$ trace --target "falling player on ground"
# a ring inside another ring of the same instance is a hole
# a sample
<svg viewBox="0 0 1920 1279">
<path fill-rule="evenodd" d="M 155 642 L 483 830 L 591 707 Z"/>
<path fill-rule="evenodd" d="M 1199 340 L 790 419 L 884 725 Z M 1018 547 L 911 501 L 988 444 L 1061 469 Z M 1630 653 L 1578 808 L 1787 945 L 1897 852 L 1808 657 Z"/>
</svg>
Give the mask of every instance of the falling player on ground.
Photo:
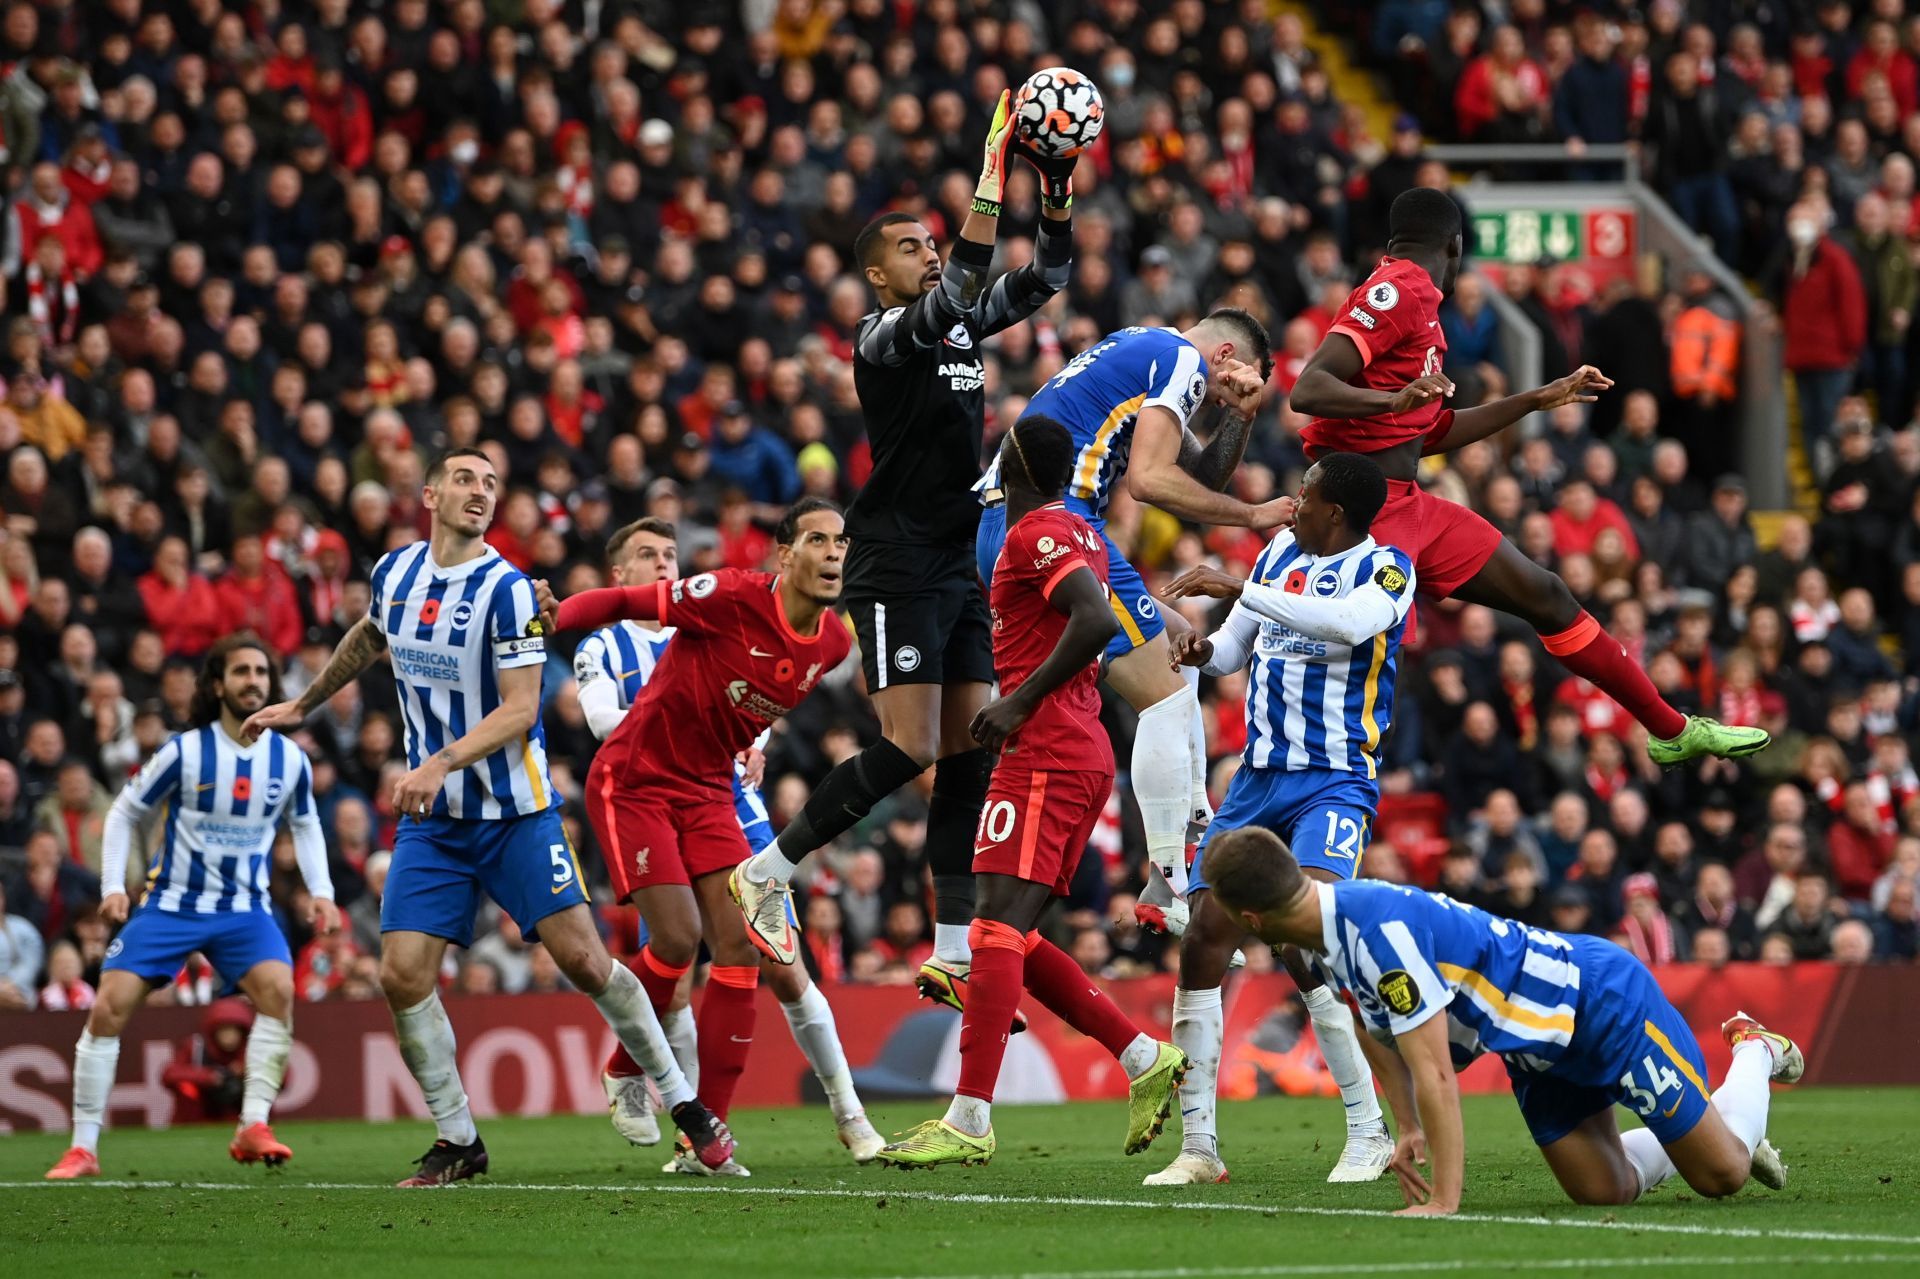
<svg viewBox="0 0 1920 1279">
<path fill-rule="evenodd" d="M 1168 1168 L 1145 1179 L 1151 1185 L 1221 1182 L 1229 1175 L 1218 1149 L 1215 1097 L 1223 1030 L 1221 983 L 1245 931 L 1206 892 L 1207 847 L 1226 832 L 1251 825 L 1271 829 L 1286 837 L 1306 875 L 1324 883 L 1352 879 L 1358 871 L 1378 804 L 1377 751 L 1393 714 L 1398 654 L 1416 584 L 1408 555 L 1369 536 L 1369 528 L 1386 497 L 1386 481 L 1372 461 L 1355 453 L 1331 453 L 1311 466 L 1301 487 L 1294 526 L 1275 536 L 1246 581 L 1209 567 L 1195 567 L 1168 586 L 1169 598 L 1203 595 L 1236 601 L 1226 623 L 1210 637 L 1187 634 L 1174 645 L 1176 658 L 1214 677 L 1252 667 L 1246 708 L 1247 740 L 1242 762 L 1192 864 L 1188 893 L 1193 913 L 1183 940 L 1174 1009 L 1174 1041 L 1194 1064 L 1182 1088 L 1183 1151 Z M 1349 1132 L 1330 1182 L 1372 1181 L 1385 1171 L 1393 1150 L 1350 1011 L 1291 946 L 1281 954 L 1309 1009 L 1320 1050 L 1345 1102 Z"/>
<path fill-rule="evenodd" d="M 901 211 L 877 216 L 854 240 L 854 258 L 877 295 L 878 309 L 861 320 L 855 339 L 854 376 L 873 459 L 872 473 L 847 513 L 846 609 L 858 633 L 866 683 L 881 727 L 882 739 L 837 766 L 815 787 L 803 810 L 742 870 L 737 889 L 758 945 L 780 964 L 795 954 L 785 892 L 801 860 L 860 822 L 880 800 L 934 767 L 924 852 L 934 887 L 935 948 L 916 979 L 922 995 L 961 1008 L 969 965 L 967 934 L 973 911 L 971 852 L 992 761 L 969 735 L 971 721 L 987 700 L 994 673 L 986 603 L 971 556 L 980 507 L 970 491 L 980 474 L 985 406 L 984 340 L 1037 312 L 1069 281 L 1072 261 L 1071 178 L 1077 159 L 1042 157 L 1015 140 L 1008 95 L 1003 92 L 988 131 L 976 196 L 943 265 L 926 224 Z M 1031 261 L 989 283 L 1007 168 L 1013 153 L 1024 157 L 1041 176 L 1041 211 Z"/>
<path fill-rule="evenodd" d="M 436 989 L 447 945 L 468 946 L 482 890 L 513 918 L 529 940 L 543 943 L 571 984 L 591 998 L 620 1041 L 653 1078 L 674 1121 L 708 1167 L 729 1160 L 734 1141 L 682 1076 L 643 987 L 625 967 L 612 961 L 595 928 L 582 875 L 560 818 L 539 717 L 545 634 L 532 583 L 483 540 L 497 505 L 498 477 L 486 453 L 456 448 L 433 460 L 422 495 L 430 514 L 430 538 L 385 554 L 373 570 L 369 614 L 349 630 L 316 680 L 298 699 L 258 711 L 245 723 L 245 741 L 264 728 L 294 728 L 386 652 L 398 687 L 410 770 L 395 784 L 394 808 L 401 816 L 381 908 L 381 983 L 393 1015 L 403 1057 L 422 1091 L 439 1136 L 402 1186 L 436 1185 L 471 1178 L 489 1167 L 458 1074 L 454 1031 Z"/>
<path fill-rule="evenodd" d="M 1033 397 L 1028 411 L 1064 423 L 1076 449 L 1064 501 L 1102 538 L 1117 630 L 1106 650 L 1105 679 L 1139 714 L 1127 779 L 1138 804 L 1153 873 L 1151 899 L 1172 914 L 1185 906 L 1165 890 L 1185 891 L 1185 852 L 1212 813 L 1206 797 L 1204 737 L 1195 690 L 1198 680 L 1174 669 L 1167 638 L 1169 624 L 1184 632 L 1185 622 L 1161 611 L 1134 568 L 1105 535 L 1105 513 L 1117 487 L 1182 519 L 1250 528 L 1277 528 L 1292 516 L 1291 496 L 1253 506 L 1223 493 L 1243 454 L 1272 361 L 1265 329 L 1247 312 L 1223 307 L 1184 332 L 1140 327 L 1118 330 L 1074 358 Z M 1000 470 L 1005 450 L 977 485 L 983 509 L 976 546 L 977 569 L 989 590 L 1007 524 Z M 1218 406 L 1205 447 L 1190 428 L 1203 403 Z"/>
<path fill-rule="evenodd" d="M 1779 1190 L 1788 1170 L 1766 1138 L 1771 1082 L 1795 1083 L 1805 1070 L 1801 1050 L 1740 1012 L 1722 1026 L 1734 1058 L 1720 1089 L 1709 1094 L 1703 1057 L 1692 1031 L 1642 964 L 1624 949 L 1598 937 L 1569 937 L 1503 920 L 1445 897 L 1369 880 L 1323 885 L 1308 877 L 1274 833 L 1251 827 L 1225 833 L 1210 846 L 1207 873 L 1218 905 L 1263 941 L 1311 950 L 1328 978 L 1353 997 L 1371 1029 L 1398 1050 L 1383 1056 L 1383 1078 L 1402 1128 L 1393 1163 L 1407 1203 L 1402 1215 L 1445 1215 L 1461 1208 L 1465 1148 L 1455 1056 L 1486 1050 L 1502 1057 L 1529 1131 L 1568 1197 L 1581 1204 L 1628 1204 L 1678 1171 L 1697 1194 L 1731 1196 L 1751 1178 Z M 1628 1106 L 1646 1126 L 1621 1134 L 1614 1106 Z M 1430 1158 L 1431 1178 L 1419 1169 Z"/>
<path fill-rule="evenodd" d="M 1528 416 L 1567 404 L 1591 402 L 1614 383 L 1589 365 L 1541 388 L 1466 409 L 1444 407 L 1455 388 L 1441 371 L 1447 346 L 1437 309 L 1457 280 L 1465 249 L 1459 208 L 1445 192 L 1419 187 L 1401 194 L 1391 207 L 1388 252 L 1371 276 L 1349 295 L 1344 309 L 1303 370 L 1289 400 L 1295 410 L 1314 418 L 1302 433 L 1310 458 L 1335 449 L 1372 455 L 1389 480 L 1389 500 L 1375 524 L 1374 536 L 1408 552 L 1429 595 L 1485 605 L 1527 621 L 1560 664 L 1606 692 L 1648 729 L 1648 754 L 1660 765 L 1675 765 L 1705 754 L 1737 759 L 1767 746 L 1767 732 L 1679 713 L 1662 698 L 1642 669 L 1578 602 L 1561 578 L 1535 563 L 1474 510 L 1423 492 L 1415 482 L 1419 460 L 1492 436 Z"/>
<path fill-rule="evenodd" d="M 859 1163 L 869 1163 L 884 1142 L 864 1114 L 839 1037 L 832 1008 L 801 965 L 767 965 L 762 969 L 781 1006 L 797 1044 L 820 1080 L 834 1118 L 838 1137 Z M 594 632 L 581 645 L 573 660 L 582 711 L 595 738 L 607 739 L 651 680 L 676 632 L 656 622 L 623 620 Z M 700 936 L 683 937 L 677 950 L 649 926 L 649 941 L 631 965 L 649 991 L 673 979 L 673 998 L 661 1017 L 684 1074 L 698 1087 L 698 1042 L 688 996 L 690 966 Z M 609 541 L 607 551 L 612 581 L 617 586 L 645 586 L 679 577 L 675 530 L 672 524 L 648 516 L 618 530 Z M 645 1074 L 623 1049 L 616 1047 L 603 1074 L 614 1128 L 636 1145 L 652 1145 L 660 1139 Z M 732 796 L 736 820 L 749 846 L 765 846 L 773 837 L 758 787 L 765 733 L 732 765 Z M 609 867 L 617 885 L 630 879 L 630 866 Z M 704 1166 L 677 1156 L 677 1162 L 705 1171 Z"/>
<path fill-rule="evenodd" d="M 242 747 L 242 723 L 280 693 L 277 666 L 265 643 L 248 632 L 220 639 L 206 657 L 191 707 L 192 729 L 166 742 L 119 794 L 106 820 L 102 844 L 103 918 L 126 925 L 108 949 L 96 1002 L 74 1053 L 74 1144 L 46 1176 L 50 1181 L 98 1176 L 97 1145 L 117 1067 L 120 1033 L 153 988 L 171 981 L 189 955 L 198 951 L 251 1000 L 257 1012 L 246 1049 L 244 1099 L 230 1153 L 236 1161 L 283 1165 L 293 1153 L 272 1134 L 267 1115 L 281 1087 L 291 1048 L 293 977 L 289 945 L 274 919 L 268 891 L 276 833 L 284 821 L 291 829 L 297 863 L 312 901 L 310 921 L 317 934 L 330 935 L 341 926 L 329 874 L 324 834 L 314 805 L 310 761 L 291 740 L 271 732 Z M 130 917 L 125 873 L 138 828 L 158 808 L 166 811 L 164 840 L 141 901 Z"/>
<path fill-rule="evenodd" d="M 830 606 L 839 598 L 848 540 L 837 505 L 807 497 L 788 510 L 776 530 L 779 574 L 724 570 L 677 581 L 658 580 L 586 591 L 558 605 L 560 630 L 593 630 L 624 619 L 659 622 L 677 631 L 638 699 L 597 752 L 584 786 L 588 813 L 619 897 L 633 900 L 647 921 L 655 966 L 641 966 L 648 995 L 657 1011 L 669 1010 L 680 975 L 694 962 L 702 936 L 713 958 L 700 1013 L 698 1052 L 703 1095 L 724 1120 L 752 1043 L 761 958 L 728 894 L 728 878 L 748 853 L 734 805 L 733 763 L 769 725 L 790 711 L 851 652 L 851 636 Z M 545 582 L 538 585 L 543 612 L 553 598 Z M 745 1176 L 738 1164 L 724 1172 Z"/>
<path fill-rule="evenodd" d="M 957 1093 L 945 1117 L 923 1123 L 879 1153 L 881 1161 L 902 1167 L 986 1163 L 996 1149 L 989 1108 L 1021 989 L 1116 1056 L 1131 1081 L 1126 1154 L 1143 1151 L 1161 1131 L 1187 1060 L 1177 1048 L 1149 1038 L 1057 948 L 1034 931 L 1050 898 L 1065 894 L 1110 791 L 1115 760 L 1099 717 L 1098 658 L 1118 625 L 1106 591 L 1106 552 L 1096 531 L 1061 502 L 1073 461 L 1072 439 L 1061 424 L 1029 414 L 1010 429 L 1000 458 L 1010 525 L 991 596 L 996 669 L 1003 695 L 982 710 L 972 726 L 976 741 L 1000 753 L 980 826 L 974 862 L 979 902 L 970 930 L 973 964 L 960 1039 L 961 1071 Z"/>
</svg>

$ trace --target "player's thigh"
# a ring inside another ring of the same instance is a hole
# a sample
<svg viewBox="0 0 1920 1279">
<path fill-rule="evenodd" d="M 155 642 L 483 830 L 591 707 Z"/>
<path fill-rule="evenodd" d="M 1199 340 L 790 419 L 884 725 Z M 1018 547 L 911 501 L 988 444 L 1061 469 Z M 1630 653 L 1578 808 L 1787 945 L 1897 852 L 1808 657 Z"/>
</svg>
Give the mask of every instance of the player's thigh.
<svg viewBox="0 0 1920 1279">
<path fill-rule="evenodd" d="M 546 915 L 539 922 L 539 940 L 553 958 L 556 965 L 578 989 L 590 994 L 603 990 L 610 974 L 612 961 L 598 932 L 591 909 L 586 903 L 577 903 Z"/>
<path fill-rule="evenodd" d="M 976 877 L 976 917 L 982 920 L 1005 924 L 1023 933 L 1033 929 L 1054 893 L 1054 885 L 1015 877 L 1001 873 L 979 873 Z"/>
<path fill-rule="evenodd" d="M 485 821 L 469 823 L 478 829 L 465 833 L 472 847 L 480 882 L 488 895 L 515 920 L 530 941 L 541 941 L 541 921 L 577 906 L 584 908 L 589 904 L 583 869 L 557 809 L 495 822 Z"/>
<path fill-rule="evenodd" d="M 690 882 L 673 882 L 662 877 L 634 890 L 630 897 L 631 904 L 638 910 L 646 924 L 648 932 L 647 949 L 664 964 L 674 968 L 692 965 L 697 958 L 702 936 L 699 906 Z"/>
<path fill-rule="evenodd" d="M 1136 709 L 1144 709 L 1183 687 L 1183 681 L 1171 670 L 1169 649 L 1165 639 L 1165 621 L 1139 573 L 1102 531 L 1101 535 L 1107 555 L 1109 599 L 1119 629 L 1104 652 L 1111 666 L 1126 661 L 1131 666 L 1145 666 L 1133 659 L 1143 650 L 1155 652 L 1160 673 L 1172 681 L 1170 686 L 1161 680 L 1149 686 L 1171 690 L 1142 702 L 1120 689 Z M 1139 674 L 1126 677 L 1140 682 L 1152 678 L 1148 671 L 1141 669 Z"/>
<path fill-rule="evenodd" d="M 1204 889 L 1188 893 L 1191 912 L 1187 930 L 1181 940 L 1178 984 L 1181 989 L 1194 990 L 1216 989 L 1222 984 L 1229 968 L 1234 950 L 1240 947 L 1247 935 L 1245 928 L 1231 917 L 1219 903 L 1214 892 Z"/>
<path fill-rule="evenodd" d="M 398 1011 L 411 1007 L 428 998 L 436 988 L 448 940 L 440 936 L 412 930 L 392 930 L 382 932 L 379 979 L 390 1007 Z"/>
<path fill-rule="evenodd" d="M 132 1015 L 144 1002 L 152 988 L 148 980 L 126 970 L 107 970 L 102 973 L 93 1007 L 89 1013 L 87 1031 L 97 1037 L 117 1037 L 128 1023 Z"/>
<path fill-rule="evenodd" d="M 696 877 L 691 888 L 697 901 L 703 935 L 715 964 L 736 967 L 758 967 L 761 953 L 749 941 L 741 912 L 730 896 L 728 888 L 729 871 L 711 871 Z"/>
<path fill-rule="evenodd" d="M 954 682 L 950 680 L 942 689 L 941 698 L 938 758 L 942 759 L 979 749 L 979 744 L 972 736 L 971 727 L 980 710 L 991 700 L 992 683 L 972 680 Z"/>
<path fill-rule="evenodd" d="M 985 592 L 978 575 L 969 569 L 953 577 L 948 584 L 942 603 L 943 611 L 942 623 L 946 641 L 941 657 L 942 681 L 945 687 L 943 706 L 961 686 L 989 686 L 995 678 L 992 618 Z M 959 724 L 963 735 L 971 716 Z"/>
<path fill-rule="evenodd" d="M 286 938 L 270 914 L 248 911 L 215 917 L 200 948 L 209 963 L 228 981 L 241 981 L 256 969 L 277 966 L 285 970 L 290 996 L 292 957 Z"/>
<path fill-rule="evenodd" d="M 1355 879 L 1365 852 L 1377 806 L 1377 792 L 1371 783 L 1355 775 L 1339 775 L 1323 780 L 1312 774 L 1282 774 L 1292 793 L 1285 797 L 1286 818 L 1275 828 L 1283 835 L 1301 868 L 1326 883 Z"/>
<path fill-rule="evenodd" d="M 238 984 L 260 1013 L 284 1022 L 291 1022 L 293 1003 L 293 972 L 290 963 L 277 960 L 267 960 L 255 964 L 239 979 Z"/>
<path fill-rule="evenodd" d="M 1181 676 L 1171 668 L 1171 650 L 1162 632 L 1134 647 L 1129 645 L 1116 654 L 1112 644 L 1107 651 L 1109 659 L 1105 669 L 1105 680 L 1137 711 L 1143 711 L 1181 692 L 1186 686 Z M 1126 638 L 1124 631 L 1114 642 L 1117 646 Z"/>
<path fill-rule="evenodd" d="M 1229 831 L 1251 827 L 1266 829 L 1285 837 L 1288 817 L 1284 791 L 1285 776 L 1278 770 L 1255 768 L 1242 762 L 1229 781 L 1226 793 L 1212 820 L 1202 834 L 1188 873 L 1188 896 L 1206 889 L 1205 868 L 1208 848 L 1213 839 Z"/>
<path fill-rule="evenodd" d="M 1504 540 L 1476 573 L 1451 591 L 1451 597 L 1467 603 L 1480 604 L 1519 618 L 1544 634 L 1554 634 L 1575 623 L 1581 610 L 1570 590 L 1558 576 L 1531 560 L 1516 545 Z"/>
<path fill-rule="evenodd" d="M 1612 1107 L 1608 1106 L 1575 1123 L 1563 1136 L 1540 1146 L 1541 1153 L 1568 1197 L 1578 1204 L 1622 1204 L 1630 1202 L 1639 1194 L 1638 1178 L 1627 1158 Z"/>
<path fill-rule="evenodd" d="M 1490 522 L 1469 507 L 1414 489 L 1404 505 L 1389 504 L 1396 516 L 1382 532 L 1378 518 L 1370 531 L 1380 545 L 1395 546 L 1414 560 L 1419 589 L 1430 596 L 1464 598 L 1459 590 L 1491 568 L 1502 544 L 1518 552 Z"/>
<path fill-rule="evenodd" d="M 460 848 L 458 834 L 450 829 L 451 818 L 403 819 L 398 827 L 381 905 L 381 933 L 420 932 L 463 947 L 471 944 L 474 918 L 480 895 L 480 877 L 468 850 Z"/>
<path fill-rule="evenodd" d="M 1751 1152 L 1730 1129 L 1718 1111 L 1709 1104 L 1689 1131 L 1674 1140 L 1661 1142 L 1675 1168 L 1694 1191 L 1706 1197 L 1724 1197 L 1738 1192 L 1750 1178 Z"/>
<path fill-rule="evenodd" d="M 616 781 L 596 763 L 590 771 L 585 795 L 589 821 L 598 842 L 615 902 L 638 904 L 639 890 L 658 885 L 688 885 L 691 881 L 680 858 L 680 837 L 677 819 L 682 800 L 650 786 L 647 779 Z"/>
<path fill-rule="evenodd" d="M 929 764 L 938 756 L 941 744 L 943 686 L 936 683 L 901 683 L 896 681 L 872 692 L 871 696 L 883 736 L 916 761 Z"/>
</svg>

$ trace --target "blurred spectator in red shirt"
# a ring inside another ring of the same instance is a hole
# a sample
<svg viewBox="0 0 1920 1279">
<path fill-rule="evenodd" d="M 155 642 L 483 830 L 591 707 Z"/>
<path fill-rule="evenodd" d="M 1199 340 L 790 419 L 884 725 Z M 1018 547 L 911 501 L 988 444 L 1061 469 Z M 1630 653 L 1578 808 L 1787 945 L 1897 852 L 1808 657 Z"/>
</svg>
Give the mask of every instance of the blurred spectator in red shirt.
<svg viewBox="0 0 1920 1279">
<path fill-rule="evenodd" d="M 234 539 L 231 568 L 213 587 L 219 600 L 219 628 L 224 633 L 248 630 L 263 638 L 284 661 L 298 646 L 305 627 L 294 583 L 281 568 L 267 559 L 260 536 L 248 535 Z"/>
<path fill-rule="evenodd" d="M 150 626 L 160 634 L 168 656 L 196 658 L 207 651 L 222 633 L 220 600 L 209 580 L 191 569 L 186 541 L 172 535 L 162 540 L 154 553 L 154 569 L 139 579 L 138 586 Z"/>
</svg>

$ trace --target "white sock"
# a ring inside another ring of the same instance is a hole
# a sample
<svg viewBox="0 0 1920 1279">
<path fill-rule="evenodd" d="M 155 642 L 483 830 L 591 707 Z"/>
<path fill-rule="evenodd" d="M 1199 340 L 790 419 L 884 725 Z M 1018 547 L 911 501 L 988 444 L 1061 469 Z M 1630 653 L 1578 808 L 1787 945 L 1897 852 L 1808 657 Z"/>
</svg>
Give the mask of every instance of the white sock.
<svg viewBox="0 0 1920 1279">
<path fill-rule="evenodd" d="M 440 1137 L 457 1146 L 471 1145 L 478 1137 L 458 1071 L 454 1031 L 436 991 L 418 1004 L 394 1013 L 395 1028 L 404 1060 L 421 1089 Z"/>
<path fill-rule="evenodd" d="M 857 1095 L 830 1004 L 817 985 L 811 983 L 797 1000 L 781 1005 L 795 1041 L 823 1086 L 834 1118 L 838 1121 L 861 1112 L 863 1108 Z"/>
<path fill-rule="evenodd" d="M 991 1128 L 990 1103 L 984 1100 L 967 1096 L 955 1095 L 944 1118 L 947 1123 L 963 1132 L 975 1137 L 984 1136 Z"/>
<path fill-rule="evenodd" d="M 1665 1149 L 1649 1129 L 1641 1128 L 1622 1133 L 1621 1139 L 1627 1158 L 1639 1179 L 1640 1195 L 1644 1195 L 1674 1174 L 1676 1169 Z"/>
<path fill-rule="evenodd" d="M 1158 1043 L 1145 1033 L 1141 1033 L 1120 1053 L 1118 1060 L 1130 1080 L 1138 1078 L 1153 1066 L 1158 1058 Z"/>
<path fill-rule="evenodd" d="M 1182 1150 L 1211 1157 L 1218 1156 L 1217 1117 L 1217 1079 L 1223 1047 L 1223 1007 L 1220 987 L 1201 990 L 1176 989 L 1173 1004 L 1172 1043 L 1187 1055 L 1191 1064 L 1179 1091 L 1183 1131 Z"/>
<path fill-rule="evenodd" d="M 1732 1062 L 1720 1088 L 1712 1094 L 1712 1103 L 1730 1129 L 1751 1154 L 1765 1136 L 1771 1098 L 1771 1074 L 1774 1063 L 1772 1049 L 1764 1039 L 1752 1038 L 1741 1043 L 1733 1052 Z"/>
<path fill-rule="evenodd" d="M 668 1109 L 694 1098 L 695 1094 L 679 1067 L 672 1049 L 639 979 L 623 964 L 615 963 L 610 966 L 611 977 L 603 990 L 591 998 L 626 1050 L 651 1078 L 660 1093 L 663 1105 Z"/>
<path fill-rule="evenodd" d="M 1131 758 L 1131 782 L 1141 815 L 1150 859 L 1165 870 L 1184 860 L 1187 824 L 1191 816 L 1193 767 L 1190 724 L 1199 707 L 1193 690 L 1185 685 L 1176 693 L 1140 712 Z"/>
<path fill-rule="evenodd" d="M 1178 670 L 1194 697 L 1193 709 L 1189 724 L 1189 748 L 1191 760 L 1191 774 L 1190 816 L 1196 816 L 1203 811 L 1210 818 L 1213 811 L 1207 787 L 1207 752 L 1204 714 L 1198 698 L 1200 671 L 1195 667 L 1183 666 Z"/>
<path fill-rule="evenodd" d="M 242 1128 L 267 1121 L 271 1107 L 281 1088 L 291 1049 L 290 1027 L 287 1022 L 261 1014 L 257 1015 L 249 1035 L 246 1053 L 244 1095 L 239 1121 Z"/>
<path fill-rule="evenodd" d="M 970 925 L 935 923 L 934 957 L 956 964 L 971 964 L 971 950 L 968 936 Z"/>
<path fill-rule="evenodd" d="M 689 1087 L 697 1093 L 699 1076 L 696 1019 L 691 1005 L 668 1011 L 663 1022 L 663 1029 L 675 1059 L 687 1081 Z"/>
<path fill-rule="evenodd" d="M 1340 1090 L 1345 1106 L 1349 1128 L 1371 1128 L 1382 1124 L 1382 1114 L 1370 1069 L 1361 1049 L 1349 1010 L 1330 988 L 1324 985 L 1302 993 L 1310 1015 L 1321 1055 Z"/>
<path fill-rule="evenodd" d="M 83 1029 L 75 1050 L 73 1106 L 73 1145 L 91 1152 L 96 1151 L 117 1069 L 120 1042 L 118 1037 L 96 1037 Z"/>
<path fill-rule="evenodd" d="M 764 848 L 743 865 L 742 873 L 756 882 L 772 881 L 782 886 L 790 884 L 798 868 L 796 864 L 787 860 L 780 852 L 776 841 Z"/>
</svg>

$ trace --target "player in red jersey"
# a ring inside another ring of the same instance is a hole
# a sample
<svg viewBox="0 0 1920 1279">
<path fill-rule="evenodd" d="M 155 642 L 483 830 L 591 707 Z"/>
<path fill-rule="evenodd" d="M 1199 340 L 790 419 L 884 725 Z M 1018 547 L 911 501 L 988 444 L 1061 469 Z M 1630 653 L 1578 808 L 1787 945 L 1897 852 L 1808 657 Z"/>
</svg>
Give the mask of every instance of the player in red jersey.
<svg viewBox="0 0 1920 1279">
<path fill-rule="evenodd" d="M 984 748 L 1000 750 L 977 834 L 974 861 L 977 907 L 969 932 L 973 958 L 960 1042 L 961 1072 L 957 1093 L 945 1118 L 923 1123 L 880 1152 L 880 1161 L 903 1167 L 986 1163 L 996 1150 L 989 1106 L 1023 986 L 1050 1010 L 1113 1053 L 1131 1079 L 1127 1154 L 1144 1150 L 1161 1130 L 1188 1062 L 1184 1053 L 1141 1032 L 1066 954 L 1033 931 L 1048 900 L 1065 892 L 1110 791 L 1115 759 L 1099 716 L 1098 659 L 1118 626 L 1108 595 L 1106 547 L 1095 530 L 1061 502 L 1075 461 L 1072 437 L 1063 425 L 1037 414 L 1017 421 L 1001 447 L 1009 531 L 996 564 L 990 598 L 995 668 L 1002 695 L 975 716 L 971 733 Z"/>
<path fill-rule="evenodd" d="M 735 811 L 731 783 L 734 759 L 770 724 L 786 714 L 850 654 L 852 637 L 831 606 L 839 597 L 847 541 L 840 509 L 828 501 L 809 498 L 790 508 L 776 531 L 781 571 L 777 574 L 724 570 L 675 581 L 586 591 L 559 604 L 555 623 L 561 630 L 594 629 L 621 619 L 654 620 L 678 629 L 643 693 L 598 751 L 585 781 L 585 804 L 619 900 L 632 899 L 647 922 L 659 970 L 639 974 L 657 1011 L 669 1008 L 679 976 L 694 962 L 703 935 L 713 961 L 697 1024 L 703 1097 L 718 1116 L 726 1115 L 752 1040 L 760 959 L 740 913 L 728 899 L 728 874 L 750 854 Z M 540 583 L 542 611 L 553 597 Z"/>
<path fill-rule="evenodd" d="M 1580 605 L 1560 577 L 1536 564 L 1476 512 L 1422 492 L 1415 481 L 1419 460 L 1495 435 L 1526 416 L 1571 403 L 1590 403 L 1614 383 L 1590 365 L 1540 388 L 1458 411 L 1445 406 L 1455 387 L 1442 371 L 1446 342 L 1437 314 L 1440 303 L 1453 289 L 1465 252 L 1459 208 L 1445 192 L 1417 187 L 1400 195 L 1391 207 L 1388 252 L 1371 276 L 1350 294 L 1335 323 L 1302 371 L 1289 399 L 1294 409 L 1313 418 L 1303 433 L 1310 457 L 1344 450 L 1371 455 L 1389 479 L 1389 500 L 1373 523 L 1373 536 L 1414 556 L 1417 578 L 1432 595 L 1482 604 L 1524 619 L 1540 633 L 1543 645 L 1563 666 L 1607 692 L 1648 729 L 1648 753 L 1659 764 L 1674 765 L 1705 754 L 1739 759 L 1767 746 L 1768 733 L 1681 713 L 1664 701 L 1644 672 Z"/>
</svg>

